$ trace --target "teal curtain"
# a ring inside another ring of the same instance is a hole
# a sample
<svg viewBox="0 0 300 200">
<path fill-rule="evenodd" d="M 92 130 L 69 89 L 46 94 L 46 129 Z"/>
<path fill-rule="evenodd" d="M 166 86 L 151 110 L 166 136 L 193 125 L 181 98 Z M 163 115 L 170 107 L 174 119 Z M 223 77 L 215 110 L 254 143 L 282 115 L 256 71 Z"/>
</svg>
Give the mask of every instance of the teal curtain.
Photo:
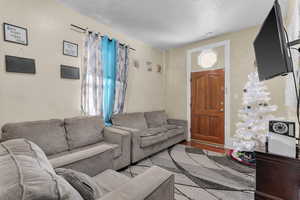
<svg viewBox="0 0 300 200">
<path fill-rule="evenodd" d="M 103 118 L 107 126 L 111 126 L 111 120 L 110 120 L 113 113 L 114 103 L 115 97 L 115 93 L 116 71 L 116 58 L 117 54 L 116 49 L 116 40 L 112 39 L 111 41 L 107 36 L 103 36 L 105 37 L 102 37 L 102 55 L 103 77 L 103 104 L 102 102 L 103 108 Z"/>
</svg>

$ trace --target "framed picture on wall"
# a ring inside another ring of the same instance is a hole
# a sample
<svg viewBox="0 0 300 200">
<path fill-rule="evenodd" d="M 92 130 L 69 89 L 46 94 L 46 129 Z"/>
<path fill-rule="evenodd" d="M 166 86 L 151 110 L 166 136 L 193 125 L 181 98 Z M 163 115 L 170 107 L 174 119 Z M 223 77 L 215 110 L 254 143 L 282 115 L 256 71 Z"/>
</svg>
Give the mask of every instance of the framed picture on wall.
<svg viewBox="0 0 300 200">
<path fill-rule="evenodd" d="M 63 43 L 63 55 L 75 57 L 78 57 L 78 44 L 77 44 L 67 41 L 64 40 Z"/>
<path fill-rule="evenodd" d="M 17 44 L 28 45 L 28 32 L 26 28 L 21 27 L 6 23 L 3 23 L 3 29 L 4 37 L 4 41 L 15 43 Z"/>
</svg>

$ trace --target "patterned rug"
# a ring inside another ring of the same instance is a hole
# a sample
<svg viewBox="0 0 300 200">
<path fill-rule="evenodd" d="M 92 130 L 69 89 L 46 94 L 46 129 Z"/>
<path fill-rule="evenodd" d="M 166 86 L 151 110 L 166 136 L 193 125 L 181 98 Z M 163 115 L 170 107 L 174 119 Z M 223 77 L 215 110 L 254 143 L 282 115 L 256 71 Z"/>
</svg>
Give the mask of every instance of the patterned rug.
<svg viewBox="0 0 300 200">
<path fill-rule="evenodd" d="M 120 173 L 133 177 L 142 173 L 150 167 L 154 165 L 167 169 L 175 174 L 175 199 L 178 200 L 254 200 L 255 174 L 255 169 L 241 165 L 234 161 L 226 155 L 205 150 L 198 149 L 182 145 L 177 145 L 169 149 L 154 155 L 151 157 L 141 161 L 135 165 L 129 167 Z"/>
</svg>

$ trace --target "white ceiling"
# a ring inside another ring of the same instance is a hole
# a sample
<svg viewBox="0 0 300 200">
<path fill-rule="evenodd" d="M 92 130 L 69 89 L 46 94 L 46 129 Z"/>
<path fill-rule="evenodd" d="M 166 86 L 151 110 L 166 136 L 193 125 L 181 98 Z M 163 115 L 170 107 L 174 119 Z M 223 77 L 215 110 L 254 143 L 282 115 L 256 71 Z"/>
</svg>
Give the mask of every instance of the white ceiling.
<svg viewBox="0 0 300 200">
<path fill-rule="evenodd" d="M 68 6 L 73 8 L 83 14 L 91 17 L 102 23 L 109 25 L 115 30 L 125 34 L 135 39 L 141 40 L 155 47 L 164 49 L 178 46 L 222 34 L 228 32 L 232 32 L 256 25 L 261 24 L 272 6 L 274 0 L 83 0 L 58 0 Z M 286 14 L 287 0 L 280 0 L 284 16 Z"/>
</svg>

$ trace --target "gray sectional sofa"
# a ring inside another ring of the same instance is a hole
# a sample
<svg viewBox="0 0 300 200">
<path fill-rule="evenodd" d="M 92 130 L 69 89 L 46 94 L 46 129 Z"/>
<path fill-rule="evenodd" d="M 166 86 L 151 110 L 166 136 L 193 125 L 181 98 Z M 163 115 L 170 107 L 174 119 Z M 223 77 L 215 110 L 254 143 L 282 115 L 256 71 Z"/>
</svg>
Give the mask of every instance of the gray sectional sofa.
<svg viewBox="0 0 300 200">
<path fill-rule="evenodd" d="M 107 169 L 114 169 L 116 170 L 130 165 L 130 147 L 131 149 L 130 133 L 122 130 L 109 127 L 104 127 L 102 120 L 99 116 L 95 117 L 82 117 L 70 118 L 62 120 L 58 119 L 28 122 L 12 123 L 7 124 L 2 127 L 2 136 L 1 140 L 4 141 L 12 139 L 23 138 L 27 139 L 35 143 L 41 147 L 49 159 L 51 163 L 55 168 L 60 167 L 68 168 L 83 172 L 93 177 Z"/>
<path fill-rule="evenodd" d="M 174 200 L 174 175 L 167 171 L 158 167 L 152 167 L 144 173 L 132 179 L 114 171 L 126 167 L 131 164 L 178 143 L 186 139 L 187 123 L 183 120 L 169 119 L 164 111 L 153 111 L 155 112 L 117 114 L 112 117 L 113 126 L 106 128 L 100 116 L 67 118 L 63 120 L 57 119 L 27 122 L 11 123 L 5 124 L 2 128 L 0 143 L 0 188 L 5 188 L 7 182 L 11 181 L 10 189 L 0 190 L 0 199 L 15 200 L 15 195 L 25 194 L 24 200 L 29 200 L 33 198 L 26 198 L 26 190 L 29 196 L 35 194 L 45 197 L 44 193 L 40 194 L 39 191 L 53 194 L 54 187 L 68 197 L 63 199 L 81 200 L 76 191 L 63 180 L 54 172 L 54 168 L 63 168 L 69 170 L 73 170 L 84 173 L 92 177 L 93 182 L 103 189 L 103 196 L 96 200 Z M 44 181 L 49 179 L 49 173 L 52 181 L 56 179 L 56 186 Z M 48 199 L 61 199 L 58 197 L 52 197 Z M 25 171 L 29 170 L 28 174 L 22 175 Z M 39 184 L 45 188 L 39 189 Z M 28 185 L 23 182 L 28 180 Z M 21 191 L 20 186 L 24 186 Z"/>
<path fill-rule="evenodd" d="M 126 176 L 111 170 L 107 170 L 92 177 L 76 171 L 68 169 L 59 169 L 55 170 L 40 147 L 29 140 L 23 139 L 13 139 L 0 143 L 0 199 L 3 200 L 64 200 L 174 200 L 174 175 L 167 171 L 158 167 L 152 167 L 142 174 L 132 178 Z M 59 121 L 51 121 L 54 123 Z"/>
<path fill-rule="evenodd" d="M 182 141 L 186 140 L 187 128 L 187 122 L 184 120 L 168 119 L 167 114 L 163 111 L 155 111 L 151 112 L 124 113 L 115 115 L 112 118 L 113 127 L 117 129 L 128 131 L 131 133 L 131 162 L 134 163 L 140 160 L 160 151 L 178 143 Z"/>
</svg>

